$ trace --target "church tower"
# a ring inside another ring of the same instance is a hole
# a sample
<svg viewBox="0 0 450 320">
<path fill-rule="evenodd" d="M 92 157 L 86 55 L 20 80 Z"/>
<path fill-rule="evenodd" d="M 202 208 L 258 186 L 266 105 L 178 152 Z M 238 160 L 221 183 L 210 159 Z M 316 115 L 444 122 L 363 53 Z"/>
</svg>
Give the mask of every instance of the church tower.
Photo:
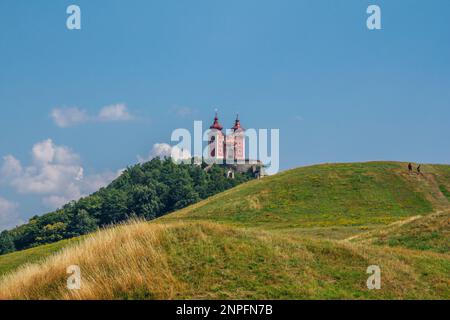
<svg viewBox="0 0 450 320">
<path fill-rule="evenodd" d="M 237 161 L 244 161 L 245 159 L 245 129 L 241 127 L 241 124 L 239 119 L 239 115 L 237 115 L 234 126 L 232 127 L 234 140 L 234 160 Z"/>
<path fill-rule="evenodd" d="M 224 144 L 225 146 L 225 137 L 222 131 L 223 127 L 220 125 L 217 113 L 217 111 L 214 119 L 214 123 L 210 127 L 211 130 L 209 134 L 209 155 L 210 159 L 216 162 L 221 163 L 223 162 L 225 155 Z"/>
</svg>

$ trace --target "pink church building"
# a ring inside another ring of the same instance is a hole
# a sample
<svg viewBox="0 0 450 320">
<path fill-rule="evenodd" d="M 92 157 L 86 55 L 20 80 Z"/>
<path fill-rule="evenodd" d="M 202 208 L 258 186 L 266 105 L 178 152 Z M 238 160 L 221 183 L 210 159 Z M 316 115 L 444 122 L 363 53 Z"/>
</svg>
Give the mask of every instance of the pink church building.
<svg viewBox="0 0 450 320">
<path fill-rule="evenodd" d="M 223 133 L 223 127 L 219 122 L 217 112 L 213 123 L 210 127 L 209 144 L 209 153 L 210 159 L 214 159 L 216 163 L 224 163 L 231 164 L 245 161 L 245 129 L 241 127 L 240 121 L 237 115 L 234 126 L 231 129 L 229 134 Z"/>
<path fill-rule="evenodd" d="M 209 146 L 208 150 L 210 160 L 214 163 L 225 166 L 228 170 L 227 173 L 227 177 L 234 178 L 235 173 L 238 172 L 242 173 L 249 172 L 256 178 L 260 178 L 265 175 L 264 166 L 258 159 L 250 160 L 246 158 L 245 129 L 242 127 L 238 116 L 237 116 L 233 127 L 225 133 L 222 131 L 223 127 L 219 122 L 218 116 L 216 112 L 213 124 L 210 126 L 209 141 Z M 208 171 L 211 165 L 204 169 Z"/>
</svg>

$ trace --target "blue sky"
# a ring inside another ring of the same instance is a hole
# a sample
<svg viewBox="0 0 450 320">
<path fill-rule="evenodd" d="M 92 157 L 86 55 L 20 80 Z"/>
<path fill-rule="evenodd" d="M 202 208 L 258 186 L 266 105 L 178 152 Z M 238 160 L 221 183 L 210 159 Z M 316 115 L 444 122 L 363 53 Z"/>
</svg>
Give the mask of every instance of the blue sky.
<svg viewBox="0 0 450 320">
<path fill-rule="evenodd" d="M 176 128 L 192 128 L 193 120 L 211 121 L 215 107 L 219 109 L 222 125 L 231 126 L 237 111 L 245 128 L 280 128 L 280 164 L 283 169 L 314 163 L 347 161 L 396 160 L 432 163 L 450 163 L 450 149 L 447 144 L 450 131 L 450 23 L 448 17 L 450 2 L 446 0 L 421 1 L 297 0 L 264 1 L 260 0 L 127 1 L 101 0 L 44 1 L 2 0 L 0 4 L 0 167 L 4 169 L 0 178 L 0 229 L 11 226 L 34 215 L 50 211 L 66 199 L 91 192 L 96 186 L 108 181 L 121 169 L 150 154 L 155 143 L 170 143 L 170 133 Z M 382 11 L 382 31 L 369 31 L 366 27 L 366 9 L 369 4 L 378 4 Z M 69 31 L 66 27 L 66 7 L 71 4 L 80 5 L 82 14 L 82 31 Z M 73 115 L 73 110 L 80 111 L 77 124 L 63 125 L 56 120 Z M 59 118 L 51 112 L 55 110 L 63 110 Z"/>
</svg>

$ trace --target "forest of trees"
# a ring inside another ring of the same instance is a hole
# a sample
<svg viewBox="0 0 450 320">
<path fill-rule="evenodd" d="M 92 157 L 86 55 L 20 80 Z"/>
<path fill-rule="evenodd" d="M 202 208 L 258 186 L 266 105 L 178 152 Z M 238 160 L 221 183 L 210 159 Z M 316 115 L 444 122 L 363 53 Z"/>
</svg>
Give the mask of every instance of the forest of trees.
<svg viewBox="0 0 450 320">
<path fill-rule="evenodd" d="M 86 234 L 99 228 L 135 217 L 151 220 L 189 205 L 242 183 L 251 180 L 254 176 L 250 173 L 236 174 L 234 179 L 227 179 L 225 167 L 214 165 L 205 172 L 205 164 L 201 166 L 186 164 L 176 164 L 170 159 L 162 159 L 156 158 L 148 162 L 127 168 L 122 175 L 106 187 L 87 197 L 69 203 L 59 210 L 40 216 L 33 216 L 28 223 L 7 231 L 0 232 L 0 254 L 3 254 Z"/>
</svg>

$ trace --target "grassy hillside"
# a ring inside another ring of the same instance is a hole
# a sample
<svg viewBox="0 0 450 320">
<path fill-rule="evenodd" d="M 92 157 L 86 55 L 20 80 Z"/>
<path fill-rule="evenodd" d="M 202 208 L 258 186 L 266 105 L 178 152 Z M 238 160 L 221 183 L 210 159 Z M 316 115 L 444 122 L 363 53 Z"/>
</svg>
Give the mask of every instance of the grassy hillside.
<svg viewBox="0 0 450 320">
<path fill-rule="evenodd" d="M 1 276 L 13 270 L 22 265 L 29 263 L 39 262 L 66 247 L 72 243 L 77 243 L 81 238 L 72 238 L 74 239 L 63 240 L 55 243 L 44 245 L 37 247 L 25 250 L 4 255 L 0 255 L 0 276 Z"/>
<path fill-rule="evenodd" d="M 0 298 L 40 299 L 257 299 L 369 298 L 374 299 L 389 298 L 429 298 L 450 297 L 448 282 L 441 277 L 450 273 L 450 260 L 443 255 L 428 253 L 418 254 L 412 251 L 377 247 L 368 248 L 359 245 L 276 235 L 272 233 L 205 222 L 181 222 L 167 224 L 139 223 L 104 231 L 88 238 L 82 245 L 70 248 L 51 258 L 44 265 L 30 265 L 5 278 L 0 289 Z M 370 291 L 365 287 L 367 266 L 376 263 L 383 269 L 383 290 Z M 77 263 L 82 269 L 83 282 L 81 291 L 66 290 L 66 266 Z"/>
<path fill-rule="evenodd" d="M 352 241 L 368 243 L 379 245 L 400 246 L 412 249 L 421 250 L 426 250 L 443 253 L 450 253 L 450 211 L 443 211 L 429 215 L 413 217 L 404 221 L 397 223 L 385 228 L 381 228 L 372 232 L 353 237 Z"/>
<path fill-rule="evenodd" d="M 38 263 L 22 265 L 28 259 L 25 255 L 39 257 L 39 250 L 49 253 L 43 246 L 28 250 L 20 259 L 20 251 L 14 260 L 9 254 L 0 258 L 0 266 L 7 271 L 18 269 L 3 276 L 0 281 L 0 298 L 39 299 L 160 299 L 171 298 L 290 299 L 344 298 L 391 299 L 450 298 L 450 256 L 448 252 L 450 200 L 446 193 L 450 188 L 450 166 L 423 165 L 423 175 L 409 174 L 404 163 L 373 162 L 369 163 L 322 165 L 295 169 L 270 177 L 244 184 L 152 222 L 136 222 L 95 233 Z M 81 266 L 83 281 L 82 290 L 70 291 L 65 288 L 67 276 L 66 267 L 73 264 Z M 380 265 L 382 272 L 382 290 L 369 291 L 365 283 L 367 279 L 366 268 L 371 264 Z"/>
<path fill-rule="evenodd" d="M 269 228 L 290 228 L 352 226 L 366 226 L 376 224 L 387 224 L 411 216 L 429 213 L 449 206 L 450 202 L 439 189 L 438 184 L 450 190 L 450 166 L 437 166 L 429 165 L 423 166 L 423 175 L 409 174 L 406 169 L 407 164 L 387 162 L 373 162 L 369 163 L 329 164 L 298 168 L 265 179 L 244 184 L 163 218 L 170 220 L 186 219 L 195 220 L 210 220 L 230 223 L 234 225 Z"/>
</svg>

